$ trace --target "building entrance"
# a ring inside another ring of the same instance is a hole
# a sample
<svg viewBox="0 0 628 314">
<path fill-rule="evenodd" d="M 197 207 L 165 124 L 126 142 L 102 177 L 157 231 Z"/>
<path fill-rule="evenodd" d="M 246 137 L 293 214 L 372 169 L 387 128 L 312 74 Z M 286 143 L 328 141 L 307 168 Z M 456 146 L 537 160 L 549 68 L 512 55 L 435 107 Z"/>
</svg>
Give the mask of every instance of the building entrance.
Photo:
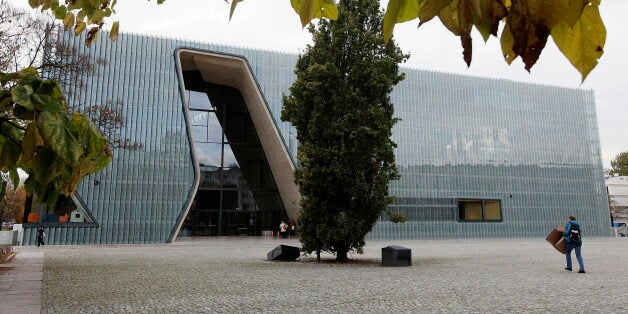
<svg viewBox="0 0 628 314">
<path fill-rule="evenodd" d="M 189 122 L 195 149 L 195 155 L 201 171 L 199 188 L 182 229 L 194 236 L 208 236 L 261 235 L 266 231 L 276 230 L 282 219 L 288 219 L 286 214 L 268 163 L 244 101 L 239 91 L 233 88 L 204 82 L 197 71 L 184 72 L 187 101 L 191 118 Z"/>
</svg>

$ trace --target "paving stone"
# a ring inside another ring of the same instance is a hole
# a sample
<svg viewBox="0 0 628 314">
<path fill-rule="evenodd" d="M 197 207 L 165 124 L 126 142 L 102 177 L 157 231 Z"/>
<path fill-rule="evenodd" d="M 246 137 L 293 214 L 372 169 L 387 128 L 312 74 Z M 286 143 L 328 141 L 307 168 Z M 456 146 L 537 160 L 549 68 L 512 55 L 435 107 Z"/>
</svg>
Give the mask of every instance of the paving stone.
<svg viewBox="0 0 628 314">
<path fill-rule="evenodd" d="M 628 312 L 628 296 L 625 292 L 628 273 L 624 271 L 628 253 L 628 240 L 619 238 L 587 238 L 582 249 L 587 274 L 564 271 L 565 258 L 542 239 L 481 239 L 369 241 L 363 255 L 351 254 L 352 261 L 346 264 L 331 263 L 332 255 L 323 254 L 323 263 L 316 263 L 315 256 L 301 257 L 290 263 L 265 260 L 267 252 L 280 244 L 300 246 L 296 239 L 252 238 L 229 238 L 203 238 L 168 244 L 146 245 L 72 246 L 49 246 L 37 250 L 45 253 L 45 259 L 41 300 L 42 313 L 119 313 L 290 312 L 308 313 L 385 312 L 590 312 L 618 313 Z M 412 266 L 399 268 L 381 267 L 381 248 L 390 245 L 398 245 L 412 249 Z"/>
</svg>

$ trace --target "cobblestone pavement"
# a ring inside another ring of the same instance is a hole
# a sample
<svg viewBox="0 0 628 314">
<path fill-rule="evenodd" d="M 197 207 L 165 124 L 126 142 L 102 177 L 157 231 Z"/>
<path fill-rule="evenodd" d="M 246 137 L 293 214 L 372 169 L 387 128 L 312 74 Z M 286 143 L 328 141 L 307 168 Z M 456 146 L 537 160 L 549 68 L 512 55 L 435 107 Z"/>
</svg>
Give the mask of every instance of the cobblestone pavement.
<svg viewBox="0 0 628 314">
<path fill-rule="evenodd" d="M 300 257 L 296 262 L 271 262 L 265 260 L 266 254 L 279 244 L 300 245 L 295 239 L 251 238 L 207 238 L 181 241 L 173 244 L 97 246 L 55 246 L 25 249 L 45 251 L 42 313 L 99 313 L 250 312 L 366 312 L 370 313 L 391 312 L 495 312 L 574 312 L 628 313 L 628 241 L 624 238 L 586 238 L 582 249 L 587 274 L 564 271 L 564 256 L 555 251 L 544 239 L 492 239 L 368 241 L 364 255 L 353 255 L 354 262 L 346 264 L 331 263 L 332 255 L 323 255 L 323 263 L 317 264 L 314 256 Z M 408 267 L 384 267 L 380 265 L 381 248 L 393 244 L 412 248 L 412 265 Z"/>
</svg>

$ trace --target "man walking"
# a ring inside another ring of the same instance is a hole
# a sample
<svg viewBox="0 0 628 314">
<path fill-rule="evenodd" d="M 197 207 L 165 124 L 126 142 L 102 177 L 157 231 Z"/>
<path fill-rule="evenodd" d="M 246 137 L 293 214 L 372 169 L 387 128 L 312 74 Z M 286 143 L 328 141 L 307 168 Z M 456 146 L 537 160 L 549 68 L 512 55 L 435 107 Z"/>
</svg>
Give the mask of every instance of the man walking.
<svg viewBox="0 0 628 314">
<path fill-rule="evenodd" d="M 585 270 L 581 253 L 582 238 L 581 235 L 581 226 L 576 220 L 576 216 L 569 216 L 569 220 L 566 226 L 565 230 L 564 235 L 566 246 L 566 260 L 567 266 L 565 269 L 572 272 L 571 250 L 575 250 L 576 258 L 579 264 L 579 269 L 578 273 L 585 273 Z"/>
<path fill-rule="evenodd" d="M 45 244 L 43 240 L 45 236 L 45 233 L 43 227 L 39 226 L 37 230 L 37 246 L 43 245 Z"/>
</svg>

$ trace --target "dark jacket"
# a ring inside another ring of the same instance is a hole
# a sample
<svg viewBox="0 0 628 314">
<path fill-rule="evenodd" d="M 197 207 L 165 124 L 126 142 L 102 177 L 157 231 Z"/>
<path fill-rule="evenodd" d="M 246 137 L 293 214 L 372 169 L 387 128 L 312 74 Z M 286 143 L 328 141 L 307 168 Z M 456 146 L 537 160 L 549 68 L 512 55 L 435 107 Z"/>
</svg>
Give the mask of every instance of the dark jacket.
<svg viewBox="0 0 628 314">
<path fill-rule="evenodd" d="M 573 243 L 574 244 L 578 245 L 582 243 L 582 230 L 581 226 L 577 221 L 573 220 L 574 221 L 569 221 L 566 226 L 565 229 L 564 235 L 563 235 L 565 239 L 565 243 L 572 243 L 570 238 L 569 235 L 572 225 L 573 225 L 577 226 L 580 231 L 580 243 Z"/>
</svg>

